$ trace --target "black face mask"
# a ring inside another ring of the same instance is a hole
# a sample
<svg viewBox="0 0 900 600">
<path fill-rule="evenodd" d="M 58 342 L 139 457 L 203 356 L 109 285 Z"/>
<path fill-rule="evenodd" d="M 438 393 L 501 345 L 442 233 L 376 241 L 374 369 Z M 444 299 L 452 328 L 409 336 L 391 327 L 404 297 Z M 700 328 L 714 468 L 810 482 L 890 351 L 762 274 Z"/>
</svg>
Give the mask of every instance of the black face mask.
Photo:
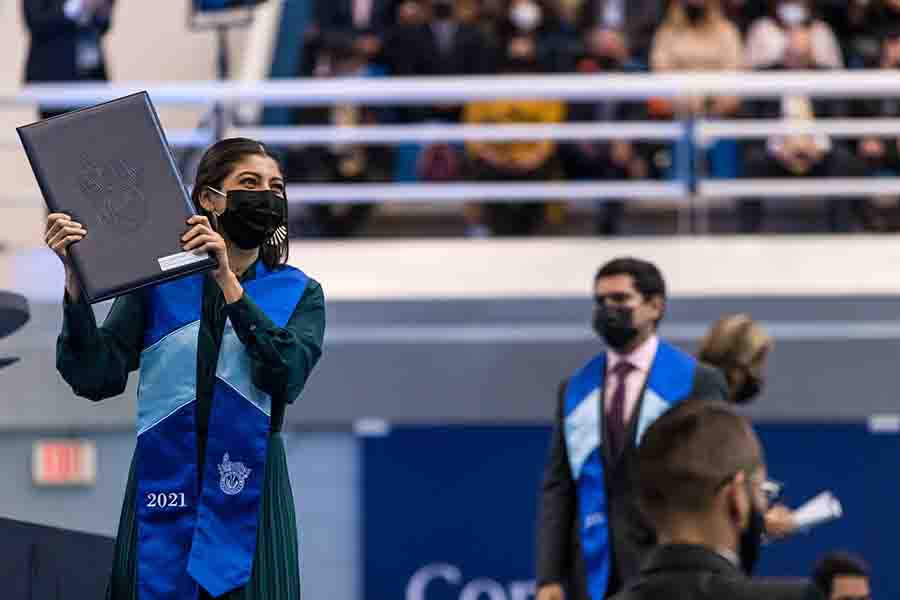
<svg viewBox="0 0 900 600">
<path fill-rule="evenodd" d="M 619 307 L 610 308 L 603 304 L 597 304 L 594 309 L 593 324 L 594 331 L 605 340 L 609 347 L 617 351 L 622 350 L 635 340 L 639 333 L 633 322 L 633 308 Z"/>
<path fill-rule="evenodd" d="M 691 23 L 695 24 L 703 20 L 706 15 L 707 9 L 705 5 L 684 4 L 684 9 L 686 16 Z"/>
<path fill-rule="evenodd" d="M 744 404 L 748 403 L 760 394 L 764 386 L 764 382 L 762 378 L 752 373 L 746 373 L 742 384 L 735 390 L 734 397 L 734 401 L 739 404 Z"/>
<path fill-rule="evenodd" d="M 217 218 L 228 238 L 239 248 L 246 250 L 257 248 L 272 237 L 286 221 L 286 200 L 270 190 L 228 190 L 227 195 L 227 209 Z M 221 194 L 220 191 L 210 188 L 215 192 Z"/>
<path fill-rule="evenodd" d="M 438 2 L 433 5 L 433 14 L 436 19 L 441 20 L 448 20 L 452 18 L 454 14 L 454 5 L 450 2 Z"/>
<path fill-rule="evenodd" d="M 747 491 L 749 495 L 751 510 L 748 526 L 746 530 L 742 532 L 739 544 L 739 548 L 738 552 L 742 568 L 747 575 L 751 575 L 754 568 L 758 560 L 765 530 L 765 522 L 763 514 L 752 501 L 753 497 L 750 481 L 747 481 Z"/>
</svg>

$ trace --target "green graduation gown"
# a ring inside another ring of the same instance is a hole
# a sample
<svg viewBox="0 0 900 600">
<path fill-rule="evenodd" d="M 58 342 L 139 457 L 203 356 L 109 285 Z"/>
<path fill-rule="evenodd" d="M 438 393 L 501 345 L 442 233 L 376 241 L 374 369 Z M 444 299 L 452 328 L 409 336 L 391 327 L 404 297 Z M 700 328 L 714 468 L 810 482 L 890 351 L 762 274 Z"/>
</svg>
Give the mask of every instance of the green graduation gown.
<svg viewBox="0 0 900 600">
<path fill-rule="evenodd" d="M 296 516 L 281 433 L 286 406 L 297 398 L 321 354 L 325 327 L 324 297 L 320 284 L 311 278 L 285 329 L 277 328 L 246 293 L 238 302 L 227 306 L 220 288 L 209 276 L 204 284 L 198 346 L 196 415 L 198 451 L 198 473 L 202 473 L 215 374 L 226 318 L 230 319 L 252 362 L 252 377 L 255 385 L 272 397 L 271 429 L 253 569 L 248 584 L 223 596 L 227 600 L 295 600 L 300 598 L 300 588 Z M 65 303 L 63 327 L 57 342 L 57 369 L 78 395 L 97 401 L 121 394 L 125 390 L 129 373 L 139 367 L 144 335 L 143 293 L 135 292 L 116 299 L 102 326 L 98 328 L 92 308 L 83 301 Z M 135 495 L 136 489 L 134 457 L 128 477 L 118 530 L 108 594 L 109 600 L 137 600 L 136 553 L 137 528 Z M 241 278 L 241 282 L 255 278 L 255 264 Z M 209 598 L 204 590 L 200 598 Z"/>
</svg>

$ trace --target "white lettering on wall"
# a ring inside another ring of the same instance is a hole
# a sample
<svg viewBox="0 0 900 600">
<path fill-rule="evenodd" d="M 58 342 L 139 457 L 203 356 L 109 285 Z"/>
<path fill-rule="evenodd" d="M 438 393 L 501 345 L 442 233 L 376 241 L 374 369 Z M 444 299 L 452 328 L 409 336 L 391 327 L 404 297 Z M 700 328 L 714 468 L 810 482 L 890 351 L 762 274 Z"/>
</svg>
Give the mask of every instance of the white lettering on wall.
<svg viewBox="0 0 900 600">
<path fill-rule="evenodd" d="M 434 563 L 425 566 L 416 571 L 410 579 L 406 588 L 405 600 L 429 600 L 428 591 L 430 586 L 439 587 L 439 583 L 456 588 L 461 588 L 457 600 L 532 600 L 536 593 L 536 581 L 513 581 L 506 587 L 495 579 L 481 578 L 474 579 L 463 585 L 463 577 L 459 568 L 453 565 L 442 563 Z"/>
</svg>

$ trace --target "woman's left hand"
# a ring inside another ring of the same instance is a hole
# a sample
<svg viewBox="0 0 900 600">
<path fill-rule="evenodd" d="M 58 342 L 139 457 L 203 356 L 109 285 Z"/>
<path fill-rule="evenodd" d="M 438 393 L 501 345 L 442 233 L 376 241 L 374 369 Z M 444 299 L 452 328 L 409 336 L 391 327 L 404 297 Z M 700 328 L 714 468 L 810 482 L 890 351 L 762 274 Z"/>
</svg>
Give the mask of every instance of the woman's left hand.
<svg viewBox="0 0 900 600">
<path fill-rule="evenodd" d="M 210 275 L 221 285 L 231 274 L 226 244 L 222 236 L 213 230 L 206 216 L 196 215 L 189 218 L 186 223 L 192 227 L 182 236 L 183 247 L 184 251 L 208 252 L 214 256 L 218 262 L 218 266 Z"/>
</svg>

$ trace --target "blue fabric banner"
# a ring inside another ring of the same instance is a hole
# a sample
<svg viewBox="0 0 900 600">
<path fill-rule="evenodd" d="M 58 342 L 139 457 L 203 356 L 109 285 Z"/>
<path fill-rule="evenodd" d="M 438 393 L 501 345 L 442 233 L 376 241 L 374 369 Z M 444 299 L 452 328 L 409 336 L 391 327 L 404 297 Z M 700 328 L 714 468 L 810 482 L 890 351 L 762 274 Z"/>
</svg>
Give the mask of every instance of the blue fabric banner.
<svg viewBox="0 0 900 600">
<path fill-rule="evenodd" d="M 538 488 L 551 432 L 548 427 L 399 427 L 382 436 L 361 439 L 363 476 L 362 501 L 364 563 L 363 598 L 403 598 L 410 600 L 531 600 L 533 588 Z M 843 504 L 845 516 L 840 520 L 764 547 L 757 574 L 764 576 L 809 576 L 817 558 L 829 550 L 845 549 L 860 553 L 873 567 L 874 598 L 900 598 L 900 582 L 892 576 L 895 540 L 900 536 L 900 525 L 894 516 L 900 492 L 900 481 L 895 475 L 900 453 L 900 435 L 871 433 L 863 424 L 763 424 L 756 427 L 765 445 L 771 478 L 786 483 L 784 501 L 793 508 L 826 489 L 832 490 Z"/>
</svg>

